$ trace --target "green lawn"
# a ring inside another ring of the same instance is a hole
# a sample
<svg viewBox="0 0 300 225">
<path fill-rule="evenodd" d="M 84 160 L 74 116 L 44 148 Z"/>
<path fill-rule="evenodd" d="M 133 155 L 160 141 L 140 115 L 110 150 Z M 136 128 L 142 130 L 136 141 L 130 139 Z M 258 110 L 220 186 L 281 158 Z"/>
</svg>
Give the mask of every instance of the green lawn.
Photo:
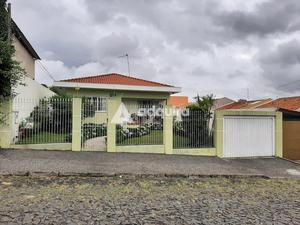
<svg viewBox="0 0 300 225">
<path fill-rule="evenodd" d="M 139 137 L 130 138 L 126 139 L 120 143 L 116 144 L 119 145 L 123 146 L 126 145 L 162 145 L 163 143 L 163 131 L 161 130 L 152 130 L 150 134 Z M 184 137 L 175 135 L 173 140 L 173 144 L 174 148 L 187 148 L 187 147 L 189 144 L 189 138 Z"/>
<path fill-rule="evenodd" d="M 41 133 L 32 135 L 31 137 L 25 138 L 21 140 L 20 140 L 15 144 L 38 144 L 55 143 L 65 143 L 66 141 L 66 136 L 69 135 L 64 133 L 62 134 L 57 134 L 45 132 L 43 132 Z"/>
<path fill-rule="evenodd" d="M 188 147 L 190 143 L 190 139 L 189 138 L 176 135 L 174 135 L 173 140 L 173 148 L 178 149 L 182 148 L 186 148 Z"/>
<path fill-rule="evenodd" d="M 119 145 L 156 145 L 162 145 L 163 143 L 163 131 L 161 130 L 152 130 L 151 129 L 150 134 L 139 137 L 130 138 L 126 139 L 120 143 L 116 144 Z"/>
</svg>

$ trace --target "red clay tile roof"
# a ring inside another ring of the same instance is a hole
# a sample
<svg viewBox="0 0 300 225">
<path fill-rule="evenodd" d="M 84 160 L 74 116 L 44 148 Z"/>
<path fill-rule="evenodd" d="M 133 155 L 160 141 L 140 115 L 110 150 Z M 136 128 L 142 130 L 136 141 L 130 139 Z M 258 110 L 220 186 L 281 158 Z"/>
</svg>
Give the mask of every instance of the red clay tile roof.
<svg viewBox="0 0 300 225">
<path fill-rule="evenodd" d="M 174 87 L 169 85 L 151 81 L 149 81 L 141 79 L 128 76 L 115 73 L 111 73 L 111 74 L 98 75 L 85 77 L 62 80 L 64 82 L 86 83 L 97 84 L 112 84 L 123 85 L 144 86 L 165 87 Z"/>
<path fill-rule="evenodd" d="M 266 104 L 260 106 L 257 108 L 280 108 L 289 110 L 296 111 L 300 109 L 300 96 L 296 96 L 298 97 L 292 97 L 280 98 Z"/>
<path fill-rule="evenodd" d="M 170 96 L 169 101 L 170 101 L 170 105 L 176 107 L 180 108 L 188 106 L 189 102 L 188 104 L 188 97 L 186 96 Z"/>
<path fill-rule="evenodd" d="M 271 99 L 264 99 L 260 100 L 255 100 L 251 101 L 241 100 L 237 102 L 231 103 L 233 104 L 226 105 L 220 108 L 217 109 L 220 110 L 237 109 L 251 109 L 258 108 L 258 107 L 271 101 L 273 100 Z"/>
<path fill-rule="evenodd" d="M 235 102 L 231 104 L 223 106 L 223 107 L 218 108 L 218 110 L 234 109 L 240 109 L 244 107 L 249 103 L 247 102 L 242 102 L 238 101 L 240 102 Z"/>
</svg>

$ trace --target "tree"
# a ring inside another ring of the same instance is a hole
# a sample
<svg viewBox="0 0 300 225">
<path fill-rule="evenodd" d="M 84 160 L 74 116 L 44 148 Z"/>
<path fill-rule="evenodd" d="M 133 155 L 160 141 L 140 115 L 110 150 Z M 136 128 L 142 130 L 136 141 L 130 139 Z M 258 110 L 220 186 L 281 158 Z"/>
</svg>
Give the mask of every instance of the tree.
<svg viewBox="0 0 300 225">
<path fill-rule="evenodd" d="M 197 95 L 194 99 L 196 99 L 196 104 L 192 105 L 188 107 L 189 111 L 189 115 L 182 116 L 182 121 L 179 123 L 177 123 L 178 128 L 177 134 L 185 137 L 189 139 L 188 146 L 193 148 L 206 147 L 211 147 L 212 143 L 212 134 L 209 126 L 212 115 L 211 109 L 212 109 L 214 102 L 214 98 L 213 94 L 209 94 L 211 95 L 201 96 Z"/>
<path fill-rule="evenodd" d="M 15 49 L 12 43 L 12 39 L 10 34 L 11 26 L 10 16 L 7 10 L 7 6 L 6 1 L 8 0 L 0 0 L 0 103 L 6 98 L 10 97 L 14 95 L 14 88 L 22 83 L 22 79 L 26 72 L 20 66 L 19 62 L 15 61 L 13 57 L 15 53 Z"/>
<path fill-rule="evenodd" d="M 199 96 L 199 93 L 194 99 L 196 100 L 196 104 L 188 107 L 192 110 L 200 110 L 208 116 L 211 117 L 212 114 L 211 111 L 214 104 L 214 96 L 213 94 L 209 94 L 205 96 Z"/>
<path fill-rule="evenodd" d="M 0 0 L 0 110 L 4 100 L 15 95 L 14 88 L 22 83 L 22 79 L 25 74 L 25 70 L 21 68 L 19 63 L 13 59 L 15 53 L 15 49 L 12 43 L 11 32 L 11 21 L 10 16 L 7 10 L 6 0 Z M 0 123 L 4 123 L 7 119 L 7 115 L 0 111 Z"/>
</svg>

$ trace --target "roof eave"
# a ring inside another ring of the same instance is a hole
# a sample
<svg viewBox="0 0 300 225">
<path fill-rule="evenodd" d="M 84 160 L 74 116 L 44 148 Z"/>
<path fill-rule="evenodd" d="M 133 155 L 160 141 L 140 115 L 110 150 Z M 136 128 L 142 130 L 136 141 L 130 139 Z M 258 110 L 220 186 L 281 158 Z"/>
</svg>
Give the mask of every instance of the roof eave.
<svg viewBox="0 0 300 225">
<path fill-rule="evenodd" d="M 34 59 L 38 60 L 42 59 L 40 57 L 34 49 L 26 37 L 14 21 L 13 19 L 12 21 L 12 25 L 13 33 L 14 33 L 16 38 L 20 41 L 25 48 L 30 54 Z"/>
<path fill-rule="evenodd" d="M 54 82 L 53 87 L 70 88 L 94 89 L 105 90 L 115 90 L 132 91 L 136 91 L 157 92 L 161 92 L 172 93 L 172 94 L 181 92 L 181 87 L 168 87 L 160 86 L 162 87 L 156 86 L 146 86 L 128 85 L 108 84 L 100 84 L 86 83 L 66 82 L 56 81 L 58 82 Z"/>
</svg>

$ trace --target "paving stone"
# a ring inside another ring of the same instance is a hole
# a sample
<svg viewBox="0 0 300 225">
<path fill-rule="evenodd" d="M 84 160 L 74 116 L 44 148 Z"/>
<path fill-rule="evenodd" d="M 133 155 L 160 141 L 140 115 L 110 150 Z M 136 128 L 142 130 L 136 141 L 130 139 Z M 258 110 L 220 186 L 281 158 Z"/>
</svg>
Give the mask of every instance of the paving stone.
<svg viewBox="0 0 300 225">
<path fill-rule="evenodd" d="M 300 181 L 295 179 L 276 179 L 248 178 L 193 178 L 155 177 L 149 178 L 144 177 L 124 176 L 122 178 L 110 177 L 36 177 L 0 176 L 0 224 L 123 224 L 153 224 L 157 225 L 164 224 L 269 224 L 300 224 Z"/>
</svg>

